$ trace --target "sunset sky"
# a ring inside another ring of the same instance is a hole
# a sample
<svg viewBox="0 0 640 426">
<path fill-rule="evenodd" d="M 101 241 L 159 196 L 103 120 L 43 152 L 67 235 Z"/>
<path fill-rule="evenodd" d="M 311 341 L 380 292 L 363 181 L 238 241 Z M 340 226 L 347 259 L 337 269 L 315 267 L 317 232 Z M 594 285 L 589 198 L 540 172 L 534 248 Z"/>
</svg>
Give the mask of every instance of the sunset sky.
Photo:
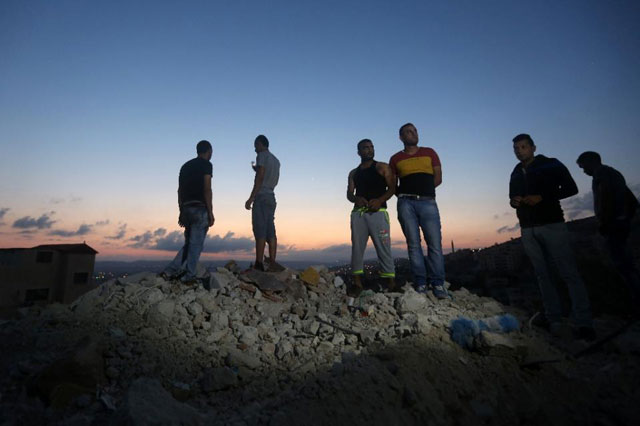
<svg viewBox="0 0 640 426">
<path fill-rule="evenodd" d="M 636 194 L 640 194 L 640 29 L 640 2 L 634 1 L 306 1 L 37 1 L 3 0 L 0 9 L 0 247 L 28 247 L 46 243 L 85 242 L 99 251 L 98 260 L 169 259 L 184 241 L 177 220 L 177 176 L 180 166 L 195 155 L 195 143 L 204 138 L 213 144 L 213 203 L 216 222 L 206 243 L 207 258 L 250 258 L 254 252 L 249 212 L 243 208 L 252 186 L 253 139 L 262 132 L 271 140 L 271 150 L 282 163 L 276 217 L 281 259 L 314 259 L 325 261 L 350 258 L 349 215 L 352 206 L 345 198 L 348 171 L 357 166 L 356 143 L 364 137 L 373 140 L 378 161 L 385 161 L 402 148 L 397 128 L 409 120 L 418 128 L 421 145 L 434 148 L 442 160 L 443 184 L 437 190 L 445 247 L 482 247 L 520 235 L 507 198 L 509 174 L 516 163 L 510 138 L 521 131 L 532 134 L 539 152 L 562 160 L 578 183 L 580 194 L 564 203 L 567 218 L 591 216 L 590 181 L 574 162 L 585 149 L 599 151 L 605 162 L 621 171 Z M 393 200 L 390 207 L 395 255 L 407 256 Z"/>
</svg>

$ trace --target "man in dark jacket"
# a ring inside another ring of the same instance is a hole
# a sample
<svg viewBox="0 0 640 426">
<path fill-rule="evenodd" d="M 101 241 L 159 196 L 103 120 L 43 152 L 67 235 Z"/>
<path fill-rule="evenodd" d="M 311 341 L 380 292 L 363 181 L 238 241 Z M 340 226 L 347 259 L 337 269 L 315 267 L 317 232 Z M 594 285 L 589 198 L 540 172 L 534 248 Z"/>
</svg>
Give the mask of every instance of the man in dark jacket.
<svg viewBox="0 0 640 426">
<path fill-rule="evenodd" d="M 600 154 L 589 151 L 581 154 L 577 160 L 578 166 L 583 169 L 584 173 L 593 177 L 592 184 L 595 214 L 598 219 L 600 233 L 604 236 L 612 259 L 616 267 L 624 278 L 631 291 L 634 314 L 640 314 L 640 275 L 628 245 L 628 239 L 631 228 L 631 223 L 639 204 L 637 199 L 627 186 L 624 176 L 614 168 L 602 164 Z"/>
<path fill-rule="evenodd" d="M 589 299 L 583 282 L 578 272 L 573 254 L 569 242 L 569 237 L 559 200 L 578 194 L 577 187 L 568 170 L 559 160 L 541 155 L 535 155 L 536 147 L 531 137 L 526 134 L 520 134 L 513 138 L 514 153 L 520 162 L 515 167 L 511 175 L 509 192 L 510 204 L 516 211 L 520 223 L 523 247 L 532 263 L 541 293 L 547 321 L 553 334 L 561 334 L 563 329 L 561 303 L 556 289 L 549 276 L 549 262 L 554 264 L 563 280 L 567 284 L 572 303 L 572 316 L 577 328 L 576 333 L 579 338 L 592 341 L 595 337 L 592 322 Z"/>
</svg>

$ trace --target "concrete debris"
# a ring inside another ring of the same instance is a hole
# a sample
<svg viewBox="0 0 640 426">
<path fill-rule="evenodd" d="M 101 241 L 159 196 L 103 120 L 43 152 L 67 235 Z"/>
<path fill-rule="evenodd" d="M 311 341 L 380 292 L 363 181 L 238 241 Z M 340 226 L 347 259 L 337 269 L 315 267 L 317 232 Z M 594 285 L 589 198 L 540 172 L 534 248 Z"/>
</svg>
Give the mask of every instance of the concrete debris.
<svg viewBox="0 0 640 426">
<path fill-rule="evenodd" d="M 451 301 L 417 293 L 407 284 L 402 292 L 378 293 L 364 290 L 348 308 L 345 280 L 321 264 L 300 272 L 290 269 L 275 273 L 240 270 L 234 261 L 211 272 L 200 266 L 206 285 L 186 287 L 178 281 L 166 281 L 149 272 L 108 281 L 69 305 L 22 309 L 19 318 L 0 322 L 0 339 L 13 350 L 0 357 L 4 375 L 0 377 L 0 417 L 12 424 L 255 424 L 259 425 L 336 424 L 368 425 L 375 424 L 534 424 L 539 420 L 552 424 L 626 424 L 638 417 L 638 407 L 620 402 L 638 395 L 635 385 L 640 379 L 637 342 L 640 330 L 633 329 L 602 355 L 605 366 L 571 362 L 552 344 L 554 338 L 537 330 L 516 330 L 507 335 L 493 333 L 495 327 L 478 327 L 467 351 L 449 339 L 452 321 L 461 318 L 504 318 L 506 313 L 523 322 L 526 314 L 461 289 L 451 292 Z M 540 372 L 523 374 L 520 366 L 525 359 L 557 359 L 561 362 L 542 364 Z"/>
</svg>

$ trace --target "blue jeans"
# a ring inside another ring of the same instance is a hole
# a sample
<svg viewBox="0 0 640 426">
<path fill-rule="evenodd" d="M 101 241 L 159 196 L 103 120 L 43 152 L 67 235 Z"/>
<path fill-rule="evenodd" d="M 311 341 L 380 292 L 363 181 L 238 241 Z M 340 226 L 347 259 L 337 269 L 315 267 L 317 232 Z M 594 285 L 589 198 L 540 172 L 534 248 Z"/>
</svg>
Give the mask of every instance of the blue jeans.
<svg viewBox="0 0 640 426">
<path fill-rule="evenodd" d="M 546 317 L 550 323 L 561 321 L 562 315 L 561 303 L 556 289 L 549 276 L 549 265 L 554 264 L 560 276 L 567 285 L 572 304 L 572 317 L 578 327 L 592 327 L 592 322 L 589 298 L 583 281 L 578 272 L 573 253 L 569 243 L 569 234 L 565 223 L 555 223 L 521 229 L 523 247 L 533 266 L 542 297 Z"/>
<path fill-rule="evenodd" d="M 186 218 L 185 223 L 185 241 L 184 245 L 170 264 L 163 271 L 170 276 L 182 275 L 181 280 L 186 281 L 196 278 L 197 264 L 203 249 L 205 239 L 208 229 L 208 213 L 205 207 L 184 207 L 183 213 Z"/>
<path fill-rule="evenodd" d="M 408 253 L 415 285 L 419 286 L 427 284 L 434 286 L 444 285 L 445 276 L 444 259 L 442 250 L 441 233 L 441 225 L 438 207 L 435 200 L 414 200 L 399 198 L 397 204 L 399 221 L 407 242 Z M 421 227 L 428 250 L 428 254 L 425 259 L 421 244 L 420 229 Z"/>
</svg>

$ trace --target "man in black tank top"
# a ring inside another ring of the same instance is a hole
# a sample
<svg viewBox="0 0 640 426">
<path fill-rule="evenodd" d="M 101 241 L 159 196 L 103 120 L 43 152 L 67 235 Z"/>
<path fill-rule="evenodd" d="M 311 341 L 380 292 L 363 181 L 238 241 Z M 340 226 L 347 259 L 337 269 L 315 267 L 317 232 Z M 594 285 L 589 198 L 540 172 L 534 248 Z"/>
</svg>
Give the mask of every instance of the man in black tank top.
<svg viewBox="0 0 640 426">
<path fill-rule="evenodd" d="M 388 280 L 389 290 L 393 289 L 395 285 L 395 269 L 391 253 L 389 217 L 386 208 L 386 201 L 394 195 L 396 179 L 388 164 L 374 161 L 374 148 L 370 139 L 362 139 L 357 146 L 357 151 L 361 159 L 361 164 L 349 173 L 348 180 L 347 199 L 355 205 L 351 213 L 351 229 L 352 251 L 351 264 L 354 277 L 354 292 L 357 293 L 362 290 L 363 260 L 364 253 L 369 237 L 373 240 L 380 266 L 380 275 Z"/>
</svg>

